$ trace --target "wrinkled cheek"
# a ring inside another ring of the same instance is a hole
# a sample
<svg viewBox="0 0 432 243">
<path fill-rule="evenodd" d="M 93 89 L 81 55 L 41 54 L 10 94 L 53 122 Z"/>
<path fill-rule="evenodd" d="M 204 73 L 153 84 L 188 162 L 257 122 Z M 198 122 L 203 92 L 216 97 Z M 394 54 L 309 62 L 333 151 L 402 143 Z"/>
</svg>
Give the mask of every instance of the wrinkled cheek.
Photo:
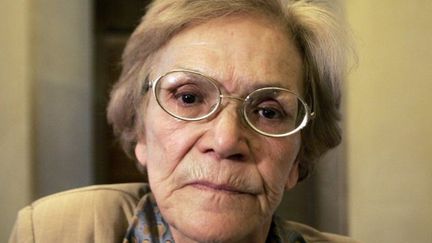
<svg viewBox="0 0 432 243">
<path fill-rule="evenodd" d="M 284 192 L 284 187 L 282 186 L 276 186 L 274 187 L 268 187 L 266 190 L 266 200 L 268 211 L 270 211 L 272 214 L 276 210 L 280 203 L 281 203 Z"/>
<path fill-rule="evenodd" d="M 149 131 L 152 136 L 147 138 L 149 142 L 148 151 L 149 159 L 147 169 L 150 186 L 154 194 L 162 202 L 166 201 L 173 193 L 179 185 L 178 181 L 176 181 L 176 173 L 178 173 L 178 169 L 181 165 L 180 164 L 184 155 L 184 147 L 180 146 L 178 136 L 180 134 L 171 131 L 165 132 L 165 130 L 158 133 L 154 132 L 156 129 Z"/>
<path fill-rule="evenodd" d="M 147 122 L 146 133 L 147 148 L 147 152 L 149 159 L 148 163 L 152 165 L 152 167 L 165 171 L 175 163 L 175 158 L 180 145 L 176 143 L 178 135 L 176 134 L 178 129 L 171 121 L 163 116 L 160 117 L 164 118 Z M 160 116 L 159 112 L 153 116 Z"/>
<path fill-rule="evenodd" d="M 167 155 L 167 151 L 162 147 L 158 146 L 153 146 L 156 144 L 153 142 L 147 147 L 148 149 L 147 153 L 148 155 L 147 168 L 147 172 L 149 180 L 150 185 L 153 191 L 157 191 L 159 187 L 164 188 L 164 183 L 167 183 L 167 178 L 169 178 L 172 172 L 174 165 L 173 166 L 174 161 L 170 161 Z"/>
<path fill-rule="evenodd" d="M 262 165 L 259 169 L 264 182 L 265 191 L 266 197 L 266 201 L 270 210 L 274 211 L 279 205 L 285 192 L 285 188 L 290 176 L 290 172 L 294 163 L 297 149 L 295 148 L 294 150 L 290 150 L 290 153 L 281 153 L 282 157 L 276 158 L 272 158 L 268 160 L 272 162 L 266 165 Z M 281 159 L 281 158 L 285 157 L 285 160 Z M 284 157 L 283 155 L 288 155 Z"/>
</svg>

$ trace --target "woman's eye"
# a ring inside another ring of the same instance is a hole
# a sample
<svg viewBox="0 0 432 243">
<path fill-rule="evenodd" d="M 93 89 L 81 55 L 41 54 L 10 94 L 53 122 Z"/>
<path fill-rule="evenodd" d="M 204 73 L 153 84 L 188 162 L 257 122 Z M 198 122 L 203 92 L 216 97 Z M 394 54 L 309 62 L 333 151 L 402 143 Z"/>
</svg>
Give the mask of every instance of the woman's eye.
<svg viewBox="0 0 432 243">
<path fill-rule="evenodd" d="M 181 101 L 182 103 L 187 104 L 192 104 L 197 102 L 198 100 L 198 99 L 197 95 L 195 95 L 190 93 L 186 93 L 184 94 L 176 95 L 177 99 Z"/>
<path fill-rule="evenodd" d="M 182 86 L 171 91 L 171 96 L 175 101 L 178 105 L 187 106 L 198 105 L 202 103 L 203 103 L 206 98 L 204 93 L 200 91 L 198 87 L 192 87 L 188 85 L 184 86 Z"/>
<path fill-rule="evenodd" d="M 265 107 L 258 107 L 257 112 L 260 116 L 265 118 L 268 119 L 281 119 L 283 116 L 283 112 L 280 110 L 275 108 Z"/>
</svg>

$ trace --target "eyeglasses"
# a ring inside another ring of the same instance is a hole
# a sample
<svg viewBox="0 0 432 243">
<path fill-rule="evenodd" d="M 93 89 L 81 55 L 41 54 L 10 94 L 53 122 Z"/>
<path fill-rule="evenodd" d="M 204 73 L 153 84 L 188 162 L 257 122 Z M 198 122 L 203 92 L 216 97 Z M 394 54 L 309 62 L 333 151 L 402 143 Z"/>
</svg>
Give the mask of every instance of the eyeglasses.
<svg viewBox="0 0 432 243">
<path fill-rule="evenodd" d="M 278 87 L 267 87 L 258 89 L 252 92 L 244 98 L 236 97 L 222 94 L 217 81 L 198 72 L 189 70 L 179 70 L 170 71 L 154 80 L 145 84 L 144 92 L 151 88 L 156 99 L 161 108 L 173 117 L 186 121 L 197 121 L 209 118 L 218 111 L 221 106 L 223 99 L 233 99 L 242 102 L 241 111 L 243 117 L 247 124 L 255 131 L 265 136 L 274 137 L 285 137 L 297 132 L 306 126 L 308 122 L 313 116 L 306 102 L 295 93 L 287 89 Z"/>
</svg>

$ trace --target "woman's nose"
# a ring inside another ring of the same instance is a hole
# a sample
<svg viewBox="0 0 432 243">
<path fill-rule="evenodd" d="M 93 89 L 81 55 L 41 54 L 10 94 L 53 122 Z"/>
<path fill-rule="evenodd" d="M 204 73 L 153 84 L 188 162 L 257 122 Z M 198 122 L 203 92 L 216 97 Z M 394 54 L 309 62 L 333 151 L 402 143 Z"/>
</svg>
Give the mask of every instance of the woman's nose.
<svg viewBox="0 0 432 243">
<path fill-rule="evenodd" d="M 246 160 L 249 155 L 249 149 L 247 135 L 247 129 L 238 110 L 236 105 L 232 104 L 228 104 L 217 114 L 209 124 L 209 126 L 203 138 L 203 147 L 201 147 L 206 153 L 213 153 L 220 159 L 226 159 L 240 161 Z"/>
</svg>

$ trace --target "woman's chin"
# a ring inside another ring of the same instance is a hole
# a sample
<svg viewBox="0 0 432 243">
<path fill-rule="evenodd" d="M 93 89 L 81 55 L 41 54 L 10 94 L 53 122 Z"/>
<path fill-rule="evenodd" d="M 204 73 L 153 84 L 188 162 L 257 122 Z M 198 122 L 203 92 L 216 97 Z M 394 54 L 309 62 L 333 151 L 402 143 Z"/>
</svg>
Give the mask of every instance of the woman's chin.
<svg viewBox="0 0 432 243">
<path fill-rule="evenodd" d="M 261 235 L 266 235 L 267 231 L 265 227 L 266 223 L 262 222 L 253 216 L 248 219 L 246 219 L 240 215 L 220 214 L 216 214 L 211 212 L 209 213 L 204 213 L 196 217 L 192 215 L 187 219 L 177 225 L 175 223 L 171 229 L 176 242 L 181 242 L 180 238 L 184 238 L 191 239 L 198 242 L 237 242 L 241 241 L 248 242 L 247 239 L 252 239 L 257 238 Z M 263 229 L 263 233 L 259 231 Z"/>
<path fill-rule="evenodd" d="M 267 234 L 268 226 L 271 224 L 272 210 L 263 210 L 258 196 L 247 194 L 221 192 L 212 190 L 202 190 L 199 188 L 189 187 L 178 191 L 159 205 L 162 214 L 170 227 L 176 242 L 182 242 L 181 237 L 192 239 L 199 242 L 238 242 L 252 237 L 252 239 Z M 253 242 L 247 240 L 243 242 Z"/>
<path fill-rule="evenodd" d="M 175 229 L 171 229 L 175 242 L 190 242 L 190 240 L 198 242 L 237 242 L 244 238 L 249 238 L 246 236 L 242 238 L 242 234 L 237 231 L 235 227 L 228 227 L 223 225 L 212 225 L 211 227 L 196 225 L 183 225 Z"/>
</svg>

